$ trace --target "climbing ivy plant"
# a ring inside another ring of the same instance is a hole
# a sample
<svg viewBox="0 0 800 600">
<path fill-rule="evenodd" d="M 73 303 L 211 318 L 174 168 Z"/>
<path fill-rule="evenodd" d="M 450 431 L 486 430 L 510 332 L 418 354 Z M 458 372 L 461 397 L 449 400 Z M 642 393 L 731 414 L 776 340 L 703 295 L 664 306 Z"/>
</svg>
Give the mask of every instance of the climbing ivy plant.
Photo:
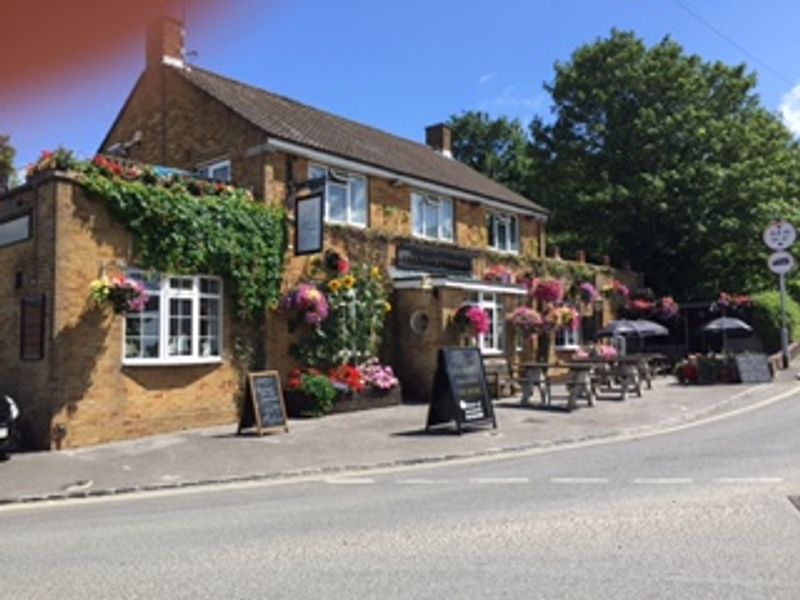
<svg viewBox="0 0 800 600">
<path fill-rule="evenodd" d="M 286 214 L 282 208 L 255 203 L 249 192 L 228 185 L 176 176 L 160 177 L 152 170 L 122 163 L 99 156 L 90 162 L 68 160 L 60 168 L 78 171 L 80 181 L 89 192 L 103 199 L 112 217 L 123 225 L 134 235 L 137 265 L 144 268 L 171 274 L 207 273 L 223 277 L 229 284 L 237 305 L 239 317 L 245 319 L 257 317 L 268 307 L 278 305 L 287 242 Z M 38 172 L 34 165 L 28 176 Z"/>
</svg>

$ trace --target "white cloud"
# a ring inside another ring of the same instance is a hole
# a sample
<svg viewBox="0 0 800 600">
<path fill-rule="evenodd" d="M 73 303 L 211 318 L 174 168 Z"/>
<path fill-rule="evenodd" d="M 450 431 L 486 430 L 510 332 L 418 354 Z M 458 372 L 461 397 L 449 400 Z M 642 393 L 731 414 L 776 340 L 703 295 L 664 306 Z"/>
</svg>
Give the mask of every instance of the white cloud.
<svg viewBox="0 0 800 600">
<path fill-rule="evenodd" d="M 483 85 L 496 78 L 498 73 L 494 72 L 490 72 L 492 73 L 487 73 L 479 77 L 479 85 Z"/>
<path fill-rule="evenodd" d="M 508 85 L 495 97 L 480 103 L 479 108 L 494 115 L 501 115 L 520 119 L 525 125 L 537 114 L 544 112 L 547 106 L 548 98 L 545 93 L 526 95 L 518 93 L 516 85 Z"/>
<path fill-rule="evenodd" d="M 785 124 L 795 136 L 800 136 L 800 84 L 798 84 L 782 97 L 781 103 L 779 109 Z"/>
</svg>

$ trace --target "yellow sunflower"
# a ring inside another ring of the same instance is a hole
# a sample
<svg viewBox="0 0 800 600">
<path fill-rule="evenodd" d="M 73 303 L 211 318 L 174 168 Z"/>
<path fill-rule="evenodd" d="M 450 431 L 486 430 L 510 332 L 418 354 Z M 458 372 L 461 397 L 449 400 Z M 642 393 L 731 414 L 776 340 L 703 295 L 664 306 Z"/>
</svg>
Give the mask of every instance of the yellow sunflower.
<svg viewBox="0 0 800 600">
<path fill-rule="evenodd" d="M 342 284 L 345 288 L 350 289 L 354 287 L 356 283 L 356 278 L 352 275 L 346 275 L 342 280 Z"/>
<path fill-rule="evenodd" d="M 328 286 L 331 292 L 335 294 L 339 291 L 342 285 L 342 282 L 338 279 L 332 279 L 328 284 Z"/>
</svg>

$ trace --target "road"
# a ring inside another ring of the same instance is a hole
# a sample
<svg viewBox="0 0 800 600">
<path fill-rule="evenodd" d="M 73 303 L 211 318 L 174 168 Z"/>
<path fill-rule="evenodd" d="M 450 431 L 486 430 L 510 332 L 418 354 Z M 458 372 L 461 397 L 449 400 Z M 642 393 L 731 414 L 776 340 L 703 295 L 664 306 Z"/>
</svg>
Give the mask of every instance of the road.
<svg viewBox="0 0 800 600">
<path fill-rule="evenodd" d="M 409 468 L 155 494 L 0 509 L 0 537 L 3 541 L 1 598 L 362 598 L 672 598 L 800 599 L 800 513 L 787 498 L 800 494 L 800 395 L 744 414 L 648 437 L 582 445 L 567 449 Z"/>
</svg>

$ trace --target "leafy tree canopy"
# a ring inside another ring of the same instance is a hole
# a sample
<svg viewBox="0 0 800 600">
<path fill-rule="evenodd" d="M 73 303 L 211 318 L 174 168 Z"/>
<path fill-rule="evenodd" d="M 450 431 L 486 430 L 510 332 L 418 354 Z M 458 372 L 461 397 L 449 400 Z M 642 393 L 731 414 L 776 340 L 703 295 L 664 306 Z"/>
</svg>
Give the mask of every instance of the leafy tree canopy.
<svg viewBox="0 0 800 600">
<path fill-rule="evenodd" d="M 468 111 L 458 115 L 452 115 L 448 123 L 453 132 L 453 154 L 456 159 L 468 165 L 519 193 L 524 193 L 531 166 L 528 150 L 529 141 L 524 127 L 519 120 L 502 117 L 493 120 L 486 112 Z"/>
<path fill-rule="evenodd" d="M 531 127 L 535 165 L 528 194 L 555 210 L 550 230 L 561 245 L 630 261 L 634 269 L 643 271 L 652 288 L 685 299 L 711 297 L 721 289 L 761 289 L 775 282 L 765 266 L 766 251 L 761 240 L 761 231 L 770 220 L 780 217 L 800 224 L 797 198 L 800 194 L 800 153 L 796 142 L 777 117 L 765 110 L 753 90 L 757 79 L 741 65 L 732 67 L 685 54 L 681 46 L 668 38 L 648 49 L 634 34 L 613 30 L 609 38 L 579 48 L 568 63 L 556 64 L 554 81 L 545 87 L 552 94 L 554 121 L 534 120 Z"/>
</svg>

